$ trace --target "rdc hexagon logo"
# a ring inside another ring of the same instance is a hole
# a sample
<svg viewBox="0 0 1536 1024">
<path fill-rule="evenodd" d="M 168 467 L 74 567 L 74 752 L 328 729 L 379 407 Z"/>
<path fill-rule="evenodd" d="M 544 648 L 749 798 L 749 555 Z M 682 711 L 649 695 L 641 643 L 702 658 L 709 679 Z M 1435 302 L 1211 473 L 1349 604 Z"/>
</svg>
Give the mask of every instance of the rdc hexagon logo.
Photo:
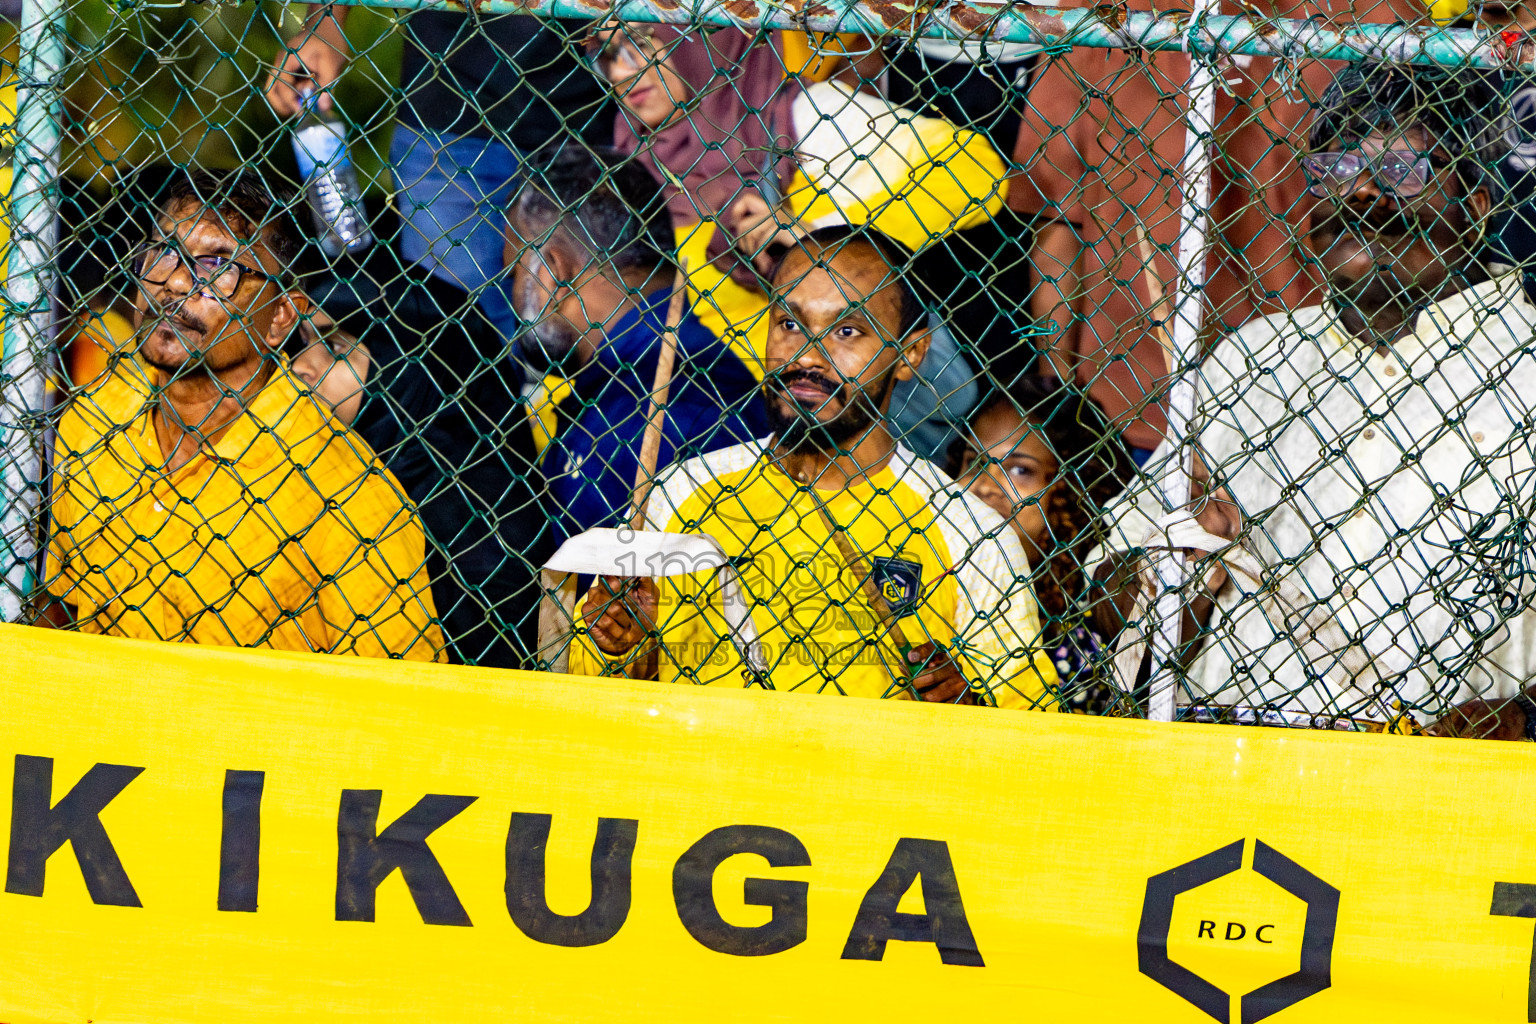
<svg viewBox="0 0 1536 1024">
<path fill-rule="evenodd" d="M 1138 936 L 1139 970 L 1222 1024 L 1255 1024 L 1329 987 L 1340 891 L 1257 838 L 1252 847 L 1252 872 L 1243 872 L 1245 839 L 1148 878 Z M 1233 994 L 1170 956 L 1170 939 L 1181 956 L 1212 974 L 1225 964 L 1235 978 L 1272 978 L 1242 993 L 1234 1014 Z M 1276 976 L 1293 963 L 1295 970 Z"/>
</svg>

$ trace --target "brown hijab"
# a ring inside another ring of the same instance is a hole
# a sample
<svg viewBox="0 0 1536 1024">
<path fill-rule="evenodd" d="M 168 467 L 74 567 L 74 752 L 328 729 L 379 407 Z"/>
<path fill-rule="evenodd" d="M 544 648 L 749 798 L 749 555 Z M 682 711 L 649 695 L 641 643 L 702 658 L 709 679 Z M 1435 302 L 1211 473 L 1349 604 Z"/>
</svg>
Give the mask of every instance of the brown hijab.
<svg viewBox="0 0 1536 1024">
<path fill-rule="evenodd" d="M 658 59 L 665 57 L 692 92 L 681 119 L 653 132 L 621 107 L 615 123 L 615 147 L 623 154 L 635 154 L 661 185 L 675 224 L 683 225 L 711 218 L 725 211 L 744 187 L 758 184 L 768 172 L 780 192 L 788 185 L 794 169 L 790 153 L 794 145 L 792 107 L 800 86 L 785 74 L 781 54 L 774 42 L 732 27 L 705 30 L 656 25 L 652 37 L 658 45 Z"/>
</svg>

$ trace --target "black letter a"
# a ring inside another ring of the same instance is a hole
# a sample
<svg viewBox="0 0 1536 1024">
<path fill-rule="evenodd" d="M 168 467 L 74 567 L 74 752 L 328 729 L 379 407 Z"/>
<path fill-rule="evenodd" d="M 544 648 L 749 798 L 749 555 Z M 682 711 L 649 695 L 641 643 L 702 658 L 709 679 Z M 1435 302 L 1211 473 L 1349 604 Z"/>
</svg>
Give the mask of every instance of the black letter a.
<svg viewBox="0 0 1536 1024">
<path fill-rule="evenodd" d="M 867 893 L 858 912 L 841 958 L 846 959 L 882 960 L 888 940 L 936 943 L 944 965 L 984 966 L 964 910 L 947 843 L 933 840 L 900 838 L 884 872 Z M 920 915 L 896 912 L 902 897 L 920 874 L 925 912 Z"/>
<path fill-rule="evenodd" d="M 471 922 L 439 863 L 426 843 L 426 837 L 473 803 L 478 798 L 427 794 L 381 833 L 376 832 L 382 790 L 343 790 L 338 817 L 338 860 L 335 919 L 342 921 L 374 921 L 376 887 L 398 868 L 425 924 L 469 926 Z"/>
<path fill-rule="evenodd" d="M 6 888 L 8 893 L 43 896 L 47 860 L 67 841 L 71 843 L 91 898 L 95 904 L 135 907 L 142 906 L 98 815 L 144 768 L 98 763 L 56 804 L 50 808 L 54 759 L 17 754 L 13 786 L 13 804 Z"/>
<path fill-rule="evenodd" d="M 568 947 L 599 945 L 615 936 L 625 922 L 631 906 L 631 871 L 638 826 L 635 819 L 599 818 L 590 869 L 592 897 L 589 906 L 579 914 L 570 916 L 555 914 L 548 905 L 546 893 L 546 849 L 552 822 L 551 814 L 512 813 L 506 848 L 506 902 L 511 919 L 522 932 L 539 942 Z"/>
</svg>

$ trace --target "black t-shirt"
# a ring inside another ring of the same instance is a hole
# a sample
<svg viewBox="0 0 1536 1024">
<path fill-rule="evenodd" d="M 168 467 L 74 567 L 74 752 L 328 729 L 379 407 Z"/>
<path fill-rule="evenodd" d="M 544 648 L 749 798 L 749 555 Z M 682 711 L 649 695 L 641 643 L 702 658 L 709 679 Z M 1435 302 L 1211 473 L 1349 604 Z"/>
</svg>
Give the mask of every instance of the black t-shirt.
<svg viewBox="0 0 1536 1024">
<path fill-rule="evenodd" d="M 527 153 L 556 139 L 577 135 L 592 145 L 611 145 L 614 109 L 608 89 L 579 58 L 580 39 L 588 23 L 556 20 L 546 23 L 527 15 L 481 15 L 421 9 L 408 18 L 400 81 L 405 99 L 398 116 L 403 124 L 436 132 L 497 138 Z"/>
<path fill-rule="evenodd" d="M 308 281 L 308 292 L 321 308 L 368 346 L 372 367 L 352 430 L 368 442 L 416 505 L 428 538 L 427 563 L 435 603 L 454 661 L 512 668 L 532 666 L 524 657 L 537 641 L 538 568 L 553 551 L 553 534 L 539 498 L 544 490 L 525 408 L 519 401 L 521 382 L 498 333 L 468 295 L 418 267 L 402 271 L 389 245 L 374 245 L 362 265 Z"/>
<path fill-rule="evenodd" d="M 1511 152 L 1500 165 L 1499 170 L 1506 190 L 1502 210 L 1496 207 L 1490 240 L 1495 260 L 1523 267 L 1527 272 L 1536 271 L 1536 79 L 1520 76 L 1507 78 L 1505 83 L 1514 129 Z"/>
</svg>

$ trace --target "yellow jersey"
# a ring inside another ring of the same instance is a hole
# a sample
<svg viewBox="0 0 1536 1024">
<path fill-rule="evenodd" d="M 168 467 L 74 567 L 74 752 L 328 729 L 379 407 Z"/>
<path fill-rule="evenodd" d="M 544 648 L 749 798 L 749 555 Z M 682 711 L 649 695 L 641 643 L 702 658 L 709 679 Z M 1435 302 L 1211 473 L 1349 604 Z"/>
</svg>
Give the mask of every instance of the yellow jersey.
<svg viewBox="0 0 1536 1024">
<path fill-rule="evenodd" d="M 719 544 L 736 576 L 759 644 L 761 671 L 751 669 L 732 638 L 724 607 L 722 577 L 711 569 L 660 578 L 657 623 L 662 642 L 659 672 L 661 680 L 884 697 L 912 697 L 906 661 L 864 594 L 864 582 L 847 563 L 806 487 L 790 479 L 756 442 L 707 454 L 665 470 L 647 506 L 650 529 L 707 534 Z M 982 701 L 1004 707 L 1043 708 L 1054 703 L 1055 669 L 1042 646 L 1038 613 L 1022 544 L 1004 520 L 931 464 L 900 448 L 886 466 L 855 486 L 818 493 L 831 519 L 851 542 L 910 646 L 931 641 L 949 650 Z M 580 630 L 571 655 L 571 671 L 598 675 L 616 668 Z"/>
<path fill-rule="evenodd" d="M 169 475 L 151 417 L 154 401 L 139 365 L 125 360 L 102 384 L 73 398 L 59 421 L 46 584 L 49 593 L 75 607 L 81 631 L 146 639 L 425 660 L 441 659 L 444 646 L 427 579 L 423 525 L 399 486 L 362 439 L 336 420 L 282 365 L 221 437 Z"/>
</svg>

